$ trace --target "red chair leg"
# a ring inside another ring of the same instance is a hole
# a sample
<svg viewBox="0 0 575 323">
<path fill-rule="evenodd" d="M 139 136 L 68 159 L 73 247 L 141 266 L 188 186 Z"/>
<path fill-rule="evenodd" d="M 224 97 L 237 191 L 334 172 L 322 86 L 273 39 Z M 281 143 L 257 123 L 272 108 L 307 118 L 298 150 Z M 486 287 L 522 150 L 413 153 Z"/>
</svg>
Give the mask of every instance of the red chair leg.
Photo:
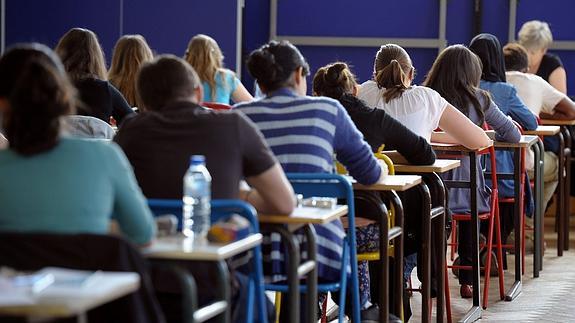
<svg viewBox="0 0 575 323">
<path fill-rule="evenodd" d="M 505 296 L 504 285 L 503 262 L 503 245 L 501 235 L 500 217 L 498 203 L 496 203 L 496 209 L 494 214 L 495 220 L 495 226 L 497 243 L 497 247 L 498 271 L 499 287 L 500 295 L 500 299 L 503 300 Z"/>
<path fill-rule="evenodd" d="M 483 309 L 487 309 L 488 303 L 489 288 L 490 282 L 491 260 L 491 254 L 493 247 L 493 235 L 495 220 L 495 216 L 489 217 L 489 224 L 487 240 L 486 247 L 485 249 L 487 253 L 486 258 L 486 263 L 484 267 L 485 278 L 483 296 Z M 493 201 L 491 207 L 493 210 L 497 207 L 493 204 L 498 201 Z"/>
<path fill-rule="evenodd" d="M 327 308 L 328 300 L 327 295 L 322 305 L 322 310 L 321 323 L 327 323 Z"/>
<path fill-rule="evenodd" d="M 452 224 L 451 243 L 451 251 L 450 258 L 452 262 L 454 261 L 456 250 L 457 252 L 457 222 L 454 220 L 452 220 Z"/>
</svg>

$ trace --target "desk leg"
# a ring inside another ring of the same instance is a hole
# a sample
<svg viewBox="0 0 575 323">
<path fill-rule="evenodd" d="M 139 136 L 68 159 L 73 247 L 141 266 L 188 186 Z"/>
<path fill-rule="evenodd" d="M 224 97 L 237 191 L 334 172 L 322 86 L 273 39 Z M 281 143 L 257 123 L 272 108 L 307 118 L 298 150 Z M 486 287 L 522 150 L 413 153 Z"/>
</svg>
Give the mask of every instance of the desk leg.
<svg viewBox="0 0 575 323">
<path fill-rule="evenodd" d="M 558 135 L 560 146 L 558 160 L 559 171 L 558 182 L 558 200 L 557 202 L 555 227 L 558 235 L 557 240 L 557 256 L 563 256 L 564 246 L 564 231 L 565 233 L 564 225 L 565 221 L 564 220 L 565 212 L 564 212 L 566 196 L 565 188 L 565 181 L 564 172 L 566 172 L 565 153 L 565 139 L 562 131 Z"/>
<path fill-rule="evenodd" d="M 569 240 L 570 218 L 570 198 L 571 164 L 571 134 L 569 128 L 566 126 L 561 128 L 564 133 L 565 147 L 565 179 L 564 183 L 565 187 L 564 196 L 564 222 L 563 226 L 565 231 L 564 232 L 564 250 L 569 250 Z"/>
<path fill-rule="evenodd" d="M 306 299 L 308 318 L 309 322 L 313 322 L 317 321 L 317 314 L 318 294 L 317 287 L 318 281 L 317 264 L 316 260 L 317 256 L 317 250 L 315 229 L 314 229 L 313 225 L 309 224 L 303 227 L 304 233 L 306 238 L 307 248 L 308 261 L 313 261 L 315 264 L 313 268 L 307 275 L 307 290 Z"/>
<path fill-rule="evenodd" d="M 544 213 L 543 196 L 543 182 L 542 178 L 543 174 L 543 150 L 542 141 L 540 140 L 533 147 L 535 160 L 534 175 L 534 189 L 535 203 L 534 226 L 533 230 L 534 232 L 534 248 L 533 271 L 533 278 L 539 277 L 539 271 L 541 268 L 541 263 L 540 265 L 542 250 L 542 218 Z"/>
<path fill-rule="evenodd" d="M 515 261 L 515 282 L 507 293 L 505 299 L 507 301 L 512 301 L 521 293 L 522 285 L 522 250 L 521 246 L 522 238 L 522 225 L 523 221 L 522 216 L 523 202 L 522 196 L 523 188 L 521 184 L 522 171 L 521 164 L 521 155 L 522 151 L 521 148 L 516 148 L 513 153 L 514 163 L 514 192 L 515 199 L 514 206 L 514 223 L 515 239 L 514 243 Z"/>
<path fill-rule="evenodd" d="M 287 268 L 288 294 L 289 322 L 295 323 L 300 321 L 300 299 L 299 286 L 298 267 L 300 263 L 300 250 L 298 241 L 292 233 L 288 229 L 281 225 L 273 226 L 273 231 L 280 233 L 283 242 L 287 249 Z"/>
<path fill-rule="evenodd" d="M 227 304 L 231 304 L 231 296 L 229 271 L 226 262 L 223 260 L 217 262 L 217 266 L 219 279 L 220 282 L 224 282 L 223 284 L 219 284 L 218 289 L 218 293 L 221 299 L 226 300 Z M 231 319 L 231 306 L 228 306 L 226 310 L 220 316 L 221 319 L 220 322 L 225 323 L 229 323 Z"/>
<path fill-rule="evenodd" d="M 405 231 L 403 231 L 404 227 L 403 225 L 404 215 L 403 206 L 399 197 L 395 191 L 385 191 L 383 193 L 386 199 L 390 201 L 391 205 L 393 205 L 395 213 L 395 226 L 402 228 L 402 234 L 394 240 L 394 263 L 395 267 L 394 270 L 395 276 L 393 279 L 393 285 L 394 297 L 396 298 L 394 314 L 402 318 L 403 308 L 403 291 L 404 287 L 403 278 L 403 263 L 404 249 L 403 244 Z M 387 255 L 387 249 L 381 246 L 387 246 L 388 242 L 382 245 L 382 241 L 380 239 L 380 259 L 382 268 L 388 265 L 382 259 L 383 251 L 385 249 L 385 255 Z M 384 317 L 383 322 L 387 321 L 387 317 Z M 387 230 L 387 223 L 386 227 L 379 229 Z M 379 305 L 383 307 L 389 307 L 382 304 Z M 383 295 L 379 297 L 382 299 Z"/>
<path fill-rule="evenodd" d="M 434 243 L 432 248 L 432 252 L 437 268 L 436 276 L 437 280 L 436 307 L 436 322 L 443 322 L 444 310 L 445 274 L 444 276 L 446 251 L 445 228 L 447 205 L 446 192 L 447 192 L 442 180 L 436 173 L 424 175 L 433 193 L 432 204 L 435 209 L 438 206 L 442 208 L 442 212 L 432 219 L 433 222 L 432 233 Z"/>
<path fill-rule="evenodd" d="M 426 323 L 430 321 L 431 284 L 431 194 L 426 184 L 422 182 L 419 186 L 419 188 L 423 196 L 422 229 L 423 257 L 423 281 L 421 293 L 422 295 L 422 322 Z"/>
<path fill-rule="evenodd" d="M 482 312 L 480 305 L 480 273 L 479 250 L 479 224 L 477 204 L 477 172 L 471 170 L 470 175 L 470 205 L 471 211 L 472 241 L 473 246 L 472 251 L 472 265 L 473 287 L 473 306 L 459 322 L 464 322 L 464 323 L 476 321 L 481 318 Z M 473 170 L 477 169 L 476 152 L 469 152 L 470 162 L 470 169 Z"/>
</svg>

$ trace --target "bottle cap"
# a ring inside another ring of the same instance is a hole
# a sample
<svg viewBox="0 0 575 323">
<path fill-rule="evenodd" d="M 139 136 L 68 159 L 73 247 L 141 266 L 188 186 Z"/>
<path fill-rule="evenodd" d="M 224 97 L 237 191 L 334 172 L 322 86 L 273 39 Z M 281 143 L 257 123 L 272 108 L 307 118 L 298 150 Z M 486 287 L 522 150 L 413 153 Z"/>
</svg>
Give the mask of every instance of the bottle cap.
<svg viewBox="0 0 575 323">
<path fill-rule="evenodd" d="M 190 164 L 193 165 L 205 164 L 205 156 L 203 155 L 192 155 L 190 158 Z"/>
</svg>

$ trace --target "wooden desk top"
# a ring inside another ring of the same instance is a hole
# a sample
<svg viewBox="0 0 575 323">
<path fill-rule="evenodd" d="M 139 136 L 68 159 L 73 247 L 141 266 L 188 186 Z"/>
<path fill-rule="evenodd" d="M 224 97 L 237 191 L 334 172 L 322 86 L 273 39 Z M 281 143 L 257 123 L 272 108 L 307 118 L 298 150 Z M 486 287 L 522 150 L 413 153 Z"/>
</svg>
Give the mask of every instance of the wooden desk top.
<svg viewBox="0 0 575 323">
<path fill-rule="evenodd" d="M 502 142 L 494 142 L 494 147 L 497 148 L 527 148 L 531 146 L 536 143 L 539 139 L 539 137 L 531 135 L 523 135 L 518 143 Z"/>
<path fill-rule="evenodd" d="M 571 120 L 565 120 L 547 119 L 541 119 L 540 122 L 543 125 L 551 125 L 562 126 L 575 125 L 575 119 Z"/>
<path fill-rule="evenodd" d="M 371 185 L 363 185 L 356 182 L 352 179 L 353 187 L 356 190 L 385 191 L 405 191 L 418 185 L 421 183 L 421 176 L 415 175 L 390 175 L 386 177 L 385 176 L 384 180 Z"/>
<path fill-rule="evenodd" d="M 348 212 L 348 205 L 338 205 L 332 209 L 328 209 L 312 207 L 300 206 L 294 209 L 294 211 L 290 216 L 282 215 L 270 215 L 258 214 L 258 221 L 261 223 L 288 224 L 323 224 L 328 223 L 347 214 Z"/>
<path fill-rule="evenodd" d="M 440 143 L 432 142 L 431 144 L 432 148 L 436 151 L 449 151 L 466 152 L 470 152 L 474 151 L 476 152 L 480 152 L 492 146 L 492 144 L 491 144 L 487 146 L 476 149 L 469 149 L 466 147 L 458 144 Z"/>
<path fill-rule="evenodd" d="M 431 165 L 420 165 L 398 164 L 394 164 L 394 168 L 396 172 L 421 173 L 443 173 L 456 168 L 460 167 L 460 161 L 452 159 L 436 159 L 435 163 Z"/>
<path fill-rule="evenodd" d="M 215 261 L 224 260 L 248 250 L 262 242 L 262 236 L 260 233 L 252 234 L 245 238 L 228 244 L 221 244 L 209 242 L 202 244 L 194 244 L 193 239 L 188 238 L 181 234 L 176 236 L 162 237 L 153 242 L 151 246 L 142 250 L 142 252 L 147 258 L 158 259 L 186 260 L 209 261 Z"/>
<path fill-rule="evenodd" d="M 546 136 L 550 136 L 558 134 L 560 132 L 560 128 L 559 126 L 549 125 L 547 126 L 543 125 L 539 125 L 536 130 L 527 131 L 523 131 L 525 135 L 533 135 Z"/>
<path fill-rule="evenodd" d="M 55 283 L 38 293 L 31 304 L 21 305 L 12 305 L 0 306 L 0 314 L 24 317 L 60 318 L 76 316 L 138 290 L 140 283 L 140 278 L 137 273 L 123 272 L 98 272 L 98 276 L 87 288 L 79 287 L 62 286 Z"/>
</svg>

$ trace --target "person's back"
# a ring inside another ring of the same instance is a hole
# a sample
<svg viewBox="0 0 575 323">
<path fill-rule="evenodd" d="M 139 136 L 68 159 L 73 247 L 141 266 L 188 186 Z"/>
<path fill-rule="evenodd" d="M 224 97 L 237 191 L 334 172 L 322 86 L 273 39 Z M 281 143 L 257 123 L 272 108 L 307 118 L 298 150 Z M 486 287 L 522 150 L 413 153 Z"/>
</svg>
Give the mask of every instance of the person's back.
<svg viewBox="0 0 575 323">
<path fill-rule="evenodd" d="M 64 233 L 108 233 L 110 219 L 114 213 L 118 213 L 120 206 L 127 206 L 117 202 L 118 194 L 125 194 L 126 187 L 137 188 L 133 176 L 125 176 L 131 172 L 129 165 L 116 145 L 97 140 L 62 138 L 56 147 L 49 151 L 32 157 L 23 156 L 11 150 L 0 151 L 0 202 L 0 230 L 5 231 L 30 232 L 38 231 Z M 134 219 L 147 220 L 134 226 L 139 232 L 130 238 L 137 242 L 147 242 L 153 234 L 150 218 L 140 217 L 145 214 L 134 214 Z M 146 205 L 141 193 L 138 198 L 141 204 Z M 141 211 L 135 207 L 132 212 Z M 141 230 L 147 225 L 148 229 Z M 122 216 L 126 214 L 116 214 Z"/>
<path fill-rule="evenodd" d="M 0 151 L 0 231 L 72 233 L 92 233 L 107 234 L 111 217 L 117 220 L 122 232 L 135 243 L 144 244 L 152 240 L 155 228 L 150 212 L 138 187 L 130 167 L 122 152 L 115 145 L 104 141 L 64 138 L 60 137 L 60 118 L 73 112 L 75 107 L 75 92 L 66 75 L 63 67 L 55 55 L 47 47 L 36 44 L 18 46 L 8 51 L 0 60 L 0 109 L 7 117 L 3 122 L 9 143 L 9 150 Z"/>
<path fill-rule="evenodd" d="M 401 96 L 386 102 L 383 95 L 386 89 L 380 89 L 375 81 L 370 80 L 362 84 L 359 93 L 359 98 L 365 101 L 370 107 L 374 107 L 385 110 L 391 116 L 410 128 L 416 134 L 430 141 L 430 136 L 433 131 L 439 127 L 439 122 L 444 109 L 448 103 L 438 93 L 431 89 L 425 87 L 413 86 L 406 90 Z M 420 122 L 425 119 L 428 122 Z"/>
<path fill-rule="evenodd" d="M 259 174 L 273 166 L 276 161 L 265 147 L 257 144 L 262 141 L 255 130 L 249 128 L 254 126 L 242 114 L 232 111 L 213 111 L 192 103 L 180 102 L 171 105 L 160 111 L 145 111 L 126 121 L 114 139 L 122 147 L 132 164 L 139 183 L 145 195 L 151 198 L 164 198 L 179 199 L 182 195 L 182 179 L 189 165 L 189 157 L 194 154 L 205 155 L 208 168 L 212 176 L 212 198 L 221 199 L 239 198 L 239 183 L 243 178 Z"/>
<path fill-rule="evenodd" d="M 90 30 L 79 28 L 71 28 L 59 41 L 55 49 L 56 53 L 59 55 L 70 78 L 74 83 L 78 90 L 80 99 L 83 104 L 79 104 L 78 111 L 79 114 L 96 117 L 106 122 L 110 122 L 110 116 L 116 120 L 117 124 L 121 123 L 125 116 L 133 113 L 131 108 L 118 90 L 106 80 L 107 73 L 102 49 L 95 34 Z"/>
</svg>

